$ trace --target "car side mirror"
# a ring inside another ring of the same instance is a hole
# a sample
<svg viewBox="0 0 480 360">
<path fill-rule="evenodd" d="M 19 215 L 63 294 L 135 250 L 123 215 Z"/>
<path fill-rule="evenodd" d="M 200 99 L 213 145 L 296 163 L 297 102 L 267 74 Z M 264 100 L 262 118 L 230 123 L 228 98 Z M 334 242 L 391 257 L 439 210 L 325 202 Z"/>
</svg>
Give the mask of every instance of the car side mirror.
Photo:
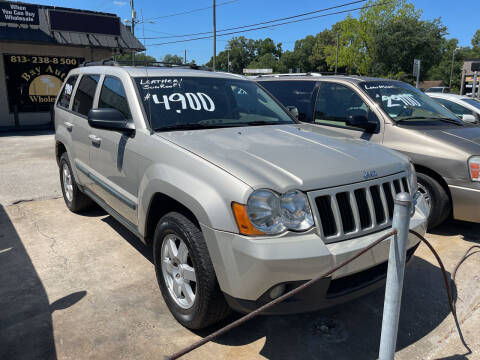
<svg viewBox="0 0 480 360">
<path fill-rule="evenodd" d="M 462 121 L 470 123 L 475 123 L 477 122 L 477 118 L 473 115 L 469 114 L 464 114 L 463 116 L 462 114 L 462 118 L 461 116 Z"/>
<path fill-rule="evenodd" d="M 351 115 L 347 117 L 346 121 L 346 125 L 362 129 L 369 133 L 374 133 L 377 129 L 377 123 L 369 120 L 367 116 L 365 115 Z"/>
<path fill-rule="evenodd" d="M 90 109 L 88 116 L 88 122 L 91 127 L 109 130 L 113 130 L 129 132 L 133 131 L 134 129 L 133 123 L 129 122 L 121 112 L 116 109 L 110 108 L 102 108 L 100 109 Z"/>
<path fill-rule="evenodd" d="M 299 118 L 299 112 L 297 107 L 295 106 L 286 106 L 286 107 L 293 116 L 297 119 Z"/>
</svg>

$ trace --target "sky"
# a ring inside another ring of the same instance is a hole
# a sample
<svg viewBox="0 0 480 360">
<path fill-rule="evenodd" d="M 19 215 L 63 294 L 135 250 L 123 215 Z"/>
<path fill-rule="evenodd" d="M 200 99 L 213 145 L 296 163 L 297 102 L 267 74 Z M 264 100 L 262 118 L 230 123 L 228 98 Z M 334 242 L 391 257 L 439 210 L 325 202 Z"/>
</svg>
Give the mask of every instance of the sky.
<svg viewBox="0 0 480 360">
<path fill-rule="evenodd" d="M 147 20 L 158 17 L 152 23 L 138 24 L 135 29 L 135 35 L 139 38 L 168 36 L 212 31 L 212 0 L 181 1 L 134 0 L 138 20 Z M 303 0 L 294 2 L 274 0 L 217 0 L 217 30 L 256 23 L 303 13 L 342 4 L 353 0 Z M 413 0 L 415 7 L 423 11 L 423 19 L 430 20 L 440 17 L 448 29 L 448 38 L 458 38 L 460 46 L 468 46 L 476 30 L 480 29 L 478 18 L 480 11 L 480 0 Z M 225 49 L 228 40 L 233 36 L 242 36 L 255 39 L 270 37 L 276 42 L 281 42 L 283 50 L 291 50 L 297 40 L 309 35 L 314 35 L 344 18 L 348 14 L 344 13 L 292 24 L 240 34 L 217 37 L 217 53 Z M 209 39 L 165 45 L 151 45 L 178 39 L 150 39 L 142 40 L 147 46 L 147 54 L 155 57 L 160 60 L 167 53 L 183 56 L 187 50 L 187 61 L 195 60 L 199 65 L 209 61 L 213 53 L 213 40 Z M 131 18 L 130 0 L 23 0 L 33 3 L 115 13 L 123 20 Z M 170 15 L 206 7 L 211 7 L 201 11 L 175 16 Z M 332 12 L 360 7 L 362 3 L 330 11 Z M 474 14 L 472 20 L 468 19 L 468 14 Z M 359 11 L 352 11 L 351 14 L 355 16 Z"/>
</svg>

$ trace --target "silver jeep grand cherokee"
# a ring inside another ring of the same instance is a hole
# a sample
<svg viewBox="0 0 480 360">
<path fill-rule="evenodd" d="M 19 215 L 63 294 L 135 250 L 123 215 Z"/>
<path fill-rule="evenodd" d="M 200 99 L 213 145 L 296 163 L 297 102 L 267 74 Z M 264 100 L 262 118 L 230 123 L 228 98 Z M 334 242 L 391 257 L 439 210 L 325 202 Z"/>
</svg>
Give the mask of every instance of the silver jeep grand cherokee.
<svg viewBox="0 0 480 360">
<path fill-rule="evenodd" d="M 159 285 L 167 305 L 177 320 L 188 328 L 205 327 L 225 317 L 231 308 L 244 312 L 252 310 L 341 262 L 391 229 L 394 195 L 401 191 L 416 192 L 415 173 L 408 159 L 391 150 L 359 140 L 330 138 L 311 131 L 297 121 L 275 100 L 252 81 L 235 75 L 180 68 L 129 68 L 112 65 L 108 66 L 84 66 L 69 73 L 55 106 L 56 151 L 64 200 L 69 209 L 77 213 L 87 207 L 93 200 L 146 243 L 153 245 L 155 268 Z M 276 313 L 308 311 L 341 302 L 380 286 L 385 275 L 389 241 L 385 241 L 351 264 L 297 297 L 272 309 Z M 410 227 L 423 234 L 425 230 L 425 206 L 419 200 Z M 409 238 L 408 253 L 411 257 L 418 243 L 417 239 Z"/>
</svg>

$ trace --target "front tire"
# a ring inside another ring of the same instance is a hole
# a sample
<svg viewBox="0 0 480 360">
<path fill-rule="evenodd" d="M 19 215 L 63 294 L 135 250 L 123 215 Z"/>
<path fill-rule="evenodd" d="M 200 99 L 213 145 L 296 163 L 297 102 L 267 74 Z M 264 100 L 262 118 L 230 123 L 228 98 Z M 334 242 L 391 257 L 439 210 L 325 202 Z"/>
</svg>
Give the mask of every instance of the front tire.
<svg viewBox="0 0 480 360">
<path fill-rule="evenodd" d="M 438 181 L 428 175 L 419 172 L 417 173 L 418 185 L 418 189 L 425 198 L 427 204 L 430 208 L 430 212 L 427 221 L 428 229 L 431 229 L 443 223 L 450 213 L 450 199 L 446 191 Z"/>
<path fill-rule="evenodd" d="M 178 322 L 190 329 L 198 329 L 206 327 L 223 319 L 231 312 L 227 304 L 219 286 L 202 232 L 194 223 L 180 213 L 172 212 L 162 217 L 158 223 L 155 231 L 153 247 L 155 268 L 158 283 L 165 301 L 169 309 Z"/>
<path fill-rule="evenodd" d="M 66 204 L 70 211 L 77 213 L 88 208 L 88 207 L 92 205 L 92 200 L 80 191 L 74 178 L 69 159 L 66 152 L 61 155 L 59 163 L 60 178 L 60 182 L 64 200 Z"/>
</svg>

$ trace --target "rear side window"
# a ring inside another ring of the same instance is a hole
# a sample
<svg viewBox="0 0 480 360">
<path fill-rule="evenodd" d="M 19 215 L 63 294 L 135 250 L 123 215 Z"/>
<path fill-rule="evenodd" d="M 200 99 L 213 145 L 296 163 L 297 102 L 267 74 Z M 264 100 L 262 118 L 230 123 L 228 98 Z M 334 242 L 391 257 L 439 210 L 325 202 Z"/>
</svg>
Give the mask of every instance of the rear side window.
<svg viewBox="0 0 480 360">
<path fill-rule="evenodd" d="M 124 115 L 126 119 L 131 119 L 131 115 L 126 96 L 124 88 L 121 81 L 117 78 L 109 76 L 105 76 L 102 87 L 98 104 L 98 108 L 111 108 L 115 109 L 119 111 Z"/>
<path fill-rule="evenodd" d="M 311 121 L 312 116 L 315 81 L 264 81 L 259 83 L 278 99 L 284 106 L 295 106 L 299 112 L 299 121 Z"/>
<path fill-rule="evenodd" d="M 87 117 L 89 112 L 92 109 L 96 88 L 99 81 L 100 75 L 83 75 L 77 88 L 73 104 L 72 110 L 81 114 Z"/>
<path fill-rule="evenodd" d="M 78 75 L 73 75 L 68 78 L 59 96 L 58 100 L 57 105 L 68 109 L 69 107 L 71 96 L 72 95 L 74 86 L 78 77 Z"/>
</svg>

